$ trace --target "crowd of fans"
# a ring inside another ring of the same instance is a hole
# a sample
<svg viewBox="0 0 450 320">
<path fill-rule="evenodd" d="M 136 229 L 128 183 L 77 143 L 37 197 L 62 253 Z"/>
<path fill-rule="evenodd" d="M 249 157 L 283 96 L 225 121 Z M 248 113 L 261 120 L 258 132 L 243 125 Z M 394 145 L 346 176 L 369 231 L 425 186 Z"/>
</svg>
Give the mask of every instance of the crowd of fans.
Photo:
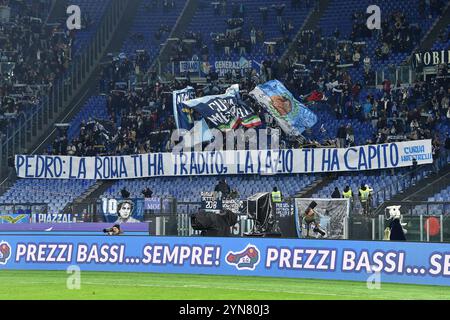
<svg viewBox="0 0 450 320">
<path fill-rule="evenodd" d="M 0 22 L 0 131 L 4 134 L 9 124 L 18 117 L 37 107 L 48 92 L 54 80 L 61 76 L 68 69 L 71 58 L 71 49 L 72 37 L 65 29 L 57 24 L 46 24 L 46 16 L 50 7 L 50 0 L 36 1 L 26 1 L 0 0 L 0 5 L 12 9 L 9 19 Z"/>
<path fill-rule="evenodd" d="M 227 0 L 222 0 L 210 3 L 213 7 L 214 13 L 220 19 L 224 19 L 227 25 L 226 29 L 221 32 L 212 32 L 208 35 L 214 44 L 214 48 L 210 48 L 204 43 L 202 33 L 194 30 L 187 30 L 178 41 L 171 42 L 171 61 L 179 61 L 190 60 L 193 53 L 199 53 L 204 61 L 208 61 L 210 52 L 210 49 L 213 49 L 216 55 L 222 53 L 226 56 L 231 56 L 232 52 L 242 55 L 251 54 L 256 46 L 261 46 L 266 45 L 266 52 L 270 55 L 280 55 L 294 36 L 295 29 L 292 20 L 284 18 L 284 12 L 287 4 L 282 3 L 259 7 L 260 17 L 246 14 L 248 10 L 245 3 L 228 2 Z M 261 20 L 266 23 L 270 16 L 276 16 L 279 32 L 279 36 L 274 38 L 266 36 L 262 25 L 255 22 Z M 318 1 L 309 0 L 305 1 L 293 0 L 290 8 L 297 11 L 301 8 L 309 8 Z M 207 10 L 210 8 L 203 8 Z"/>
<path fill-rule="evenodd" d="M 115 65 L 110 74 L 116 81 L 109 81 L 107 105 L 108 120 L 93 119 L 80 125 L 80 135 L 69 143 L 65 135 L 57 140 L 52 152 L 79 156 L 114 155 L 171 151 L 173 146 L 169 140 L 172 130 L 176 129 L 173 112 L 171 91 L 184 88 L 188 85 L 195 87 L 198 96 L 223 93 L 226 86 L 221 85 L 212 71 L 205 86 L 190 82 L 190 79 L 160 82 L 150 69 L 143 77 L 144 81 L 128 86 L 127 81 L 133 75 L 140 60 L 123 57 L 110 63 Z M 306 73 L 301 77 L 305 84 L 298 86 L 298 79 L 293 75 L 296 71 L 295 66 L 291 66 L 285 76 L 278 78 L 306 104 L 319 103 L 335 114 L 336 119 L 357 119 L 362 122 L 370 122 L 375 133 L 366 143 L 382 143 L 392 141 L 431 138 L 435 141 L 436 151 L 443 142 L 433 133 L 437 122 L 444 121 L 450 122 L 448 80 L 418 81 L 408 86 L 393 85 L 386 79 L 381 90 L 372 90 L 365 98 L 361 95 L 362 85 L 358 84 L 353 85 L 344 73 L 339 74 L 334 82 L 327 82 L 323 79 L 315 81 L 312 73 Z M 282 135 L 282 147 L 288 148 L 306 146 L 315 147 L 326 146 L 346 147 L 355 145 L 355 133 L 350 123 L 338 128 L 337 132 L 320 141 L 315 137 L 305 135 L 305 139 L 295 139 Z M 263 80 L 260 74 L 255 76 L 253 71 L 246 74 L 238 80 L 244 100 L 249 107 L 263 120 L 263 126 L 277 128 L 277 122 L 246 94 L 257 85 L 267 80 L 277 78 L 277 72 L 275 67 Z M 315 95 L 320 98 L 314 99 L 309 98 Z"/>
<path fill-rule="evenodd" d="M 410 23 L 401 13 L 395 12 L 384 22 L 383 31 L 364 31 L 360 26 L 366 18 L 365 13 L 355 12 L 353 29 L 349 38 L 342 37 L 338 29 L 330 36 L 323 36 L 320 29 L 303 31 L 291 53 L 284 61 L 274 59 L 263 61 L 260 70 L 247 70 L 225 75 L 224 81 L 228 83 L 239 83 L 244 102 L 263 120 L 263 127 L 277 128 L 277 122 L 247 95 L 257 85 L 272 79 L 279 79 L 303 103 L 321 105 L 338 120 L 349 120 L 347 124 L 339 126 L 336 132 L 329 132 L 322 137 L 315 136 L 308 129 L 301 139 L 286 136 L 282 133 L 281 146 L 287 148 L 333 146 L 338 148 L 356 145 L 355 132 L 351 120 L 370 123 L 374 132 L 364 143 L 370 144 L 394 141 L 429 138 L 433 139 L 433 151 L 436 156 L 446 143 L 435 129 L 438 122 L 450 122 L 449 92 L 447 72 L 445 68 L 440 77 L 424 80 L 418 79 L 410 85 L 399 85 L 387 71 L 381 89 L 375 89 L 375 71 L 364 38 L 377 36 L 378 42 L 389 46 L 389 54 L 393 51 L 409 51 L 423 33 L 418 26 Z M 172 130 L 176 129 L 174 120 L 171 91 L 189 86 L 195 87 L 197 96 L 223 93 L 227 85 L 221 85 L 216 71 L 212 68 L 206 79 L 208 83 L 199 85 L 190 81 L 188 73 L 184 80 L 161 81 L 151 67 L 149 54 L 142 49 L 132 58 L 122 54 L 111 59 L 103 68 L 100 81 L 100 91 L 108 95 L 108 120 L 93 119 L 80 125 L 80 136 L 69 142 L 64 134 L 56 142 L 52 152 L 61 154 L 88 155 L 110 155 L 155 152 L 169 152 L 172 148 L 169 138 Z M 242 30 L 242 24 L 250 21 L 244 4 L 237 5 L 232 3 L 231 17 L 227 19 L 230 29 L 223 34 L 232 36 L 234 27 Z M 204 55 L 209 54 L 200 33 L 186 31 L 184 39 L 194 39 Z M 213 4 L 217 16 L 228 16 L 226 1 L 219 1 Z M 179 59 L 183 59 L 183 40 L 178 44 Z M 364 74 L 360 79 L 352 79 L 351 70 Z M 293 1 L 292 6 L 301 6 L 303 2 Z M 278 10 L 274 7 L 260 10 L 264 19 L 265 9 Z M 283 11 L 279 4 L 280 17 Z M 320 132 L 326 131 L 322 125 Z M 410 44 L 405 47 L 405 41 Z"/>
</svg>

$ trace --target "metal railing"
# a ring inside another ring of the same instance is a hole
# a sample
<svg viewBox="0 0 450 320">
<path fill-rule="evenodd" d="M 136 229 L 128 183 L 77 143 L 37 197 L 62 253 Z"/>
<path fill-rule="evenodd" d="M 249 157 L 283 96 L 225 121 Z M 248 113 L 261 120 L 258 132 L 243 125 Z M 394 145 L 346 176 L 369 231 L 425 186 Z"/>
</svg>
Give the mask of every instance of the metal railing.
<svg viewBox="0 0 450 320">
<path fill-rule="evenodd" d="M 416 215 L 412 216 L 408 215 L 403 215 L 401 222 L 407 225 L 404 226 L 406 232 L 406 241 L 427 242 L 450 242 L 450 215 Z M 349 218 L 349 231 L 350 229 L 349 239 L 354 240 L 385 240 L 385 231 L 391 221 L 386 219 L 385 215 L 381 215 L 372 217 L 362 216 L 354 216 Z M 403 208 L 401 210 L 403 214 Z"/>
<path fill-rule="evenodd" d="M 400 176 L 390 185 L 385 186 L 382 190 L 378 190 L 373 193 L 372 197 L 373 201 L 372 206 L 378 208 L 384 203 L 392 199 L 396 195 L 403 192 L 409 188 L 421 182 L 421 180 L 430 176 L 434 170 L 440 170 L 444 168 L 448 163 L 447 157 L 448 156 L 444 155 L 435 160 L 435 166 L 432 165 L 420 166 Z"/>
<path fill-rule="evenodd" d="M 435 242 L 450 242 L 450 202 L 395 202 L 388 205 L 401 205 L 402 221 L 405 225 L 407 241 Z M 1 218 L 9 216 L 13 219 L 21 215 L 30 215 L 29 222 L 33 223 L 52 222 L 66 222 L 90 223 L 105 222 L 114 223 L 117 218 L 117 207 L 112 206 L 104 199 L 100 199 L 93 205 L 87 202 L 84 211 L 78 212 L 76 207 L 67 206 L 64 212 L 53 212 L 47 203 L 0 204 L 0 219 L 0 223 L 6 223 L 11 220 Z M 140 221 L 150 223 L 150 234 L 172 236 L 189 236 L 200 235 L 200 231 L 193 229 L 191 223 L 191 215 L 197 212 L 201 206 L 200 202 L 179 202 L 174 198 L 156 198 L 156 207 L 146 209 L 139 201 L 143 203 L 144 199 L 132 199 L 136 205 L 132 216 L 138 217 Z M 384 240 L 385 230 L 391 221 L 386 219 L 385 213 L 377 215 L 364 215 L 356 211 L 351 213 L 345 220 L 345 229 L 344 238 L 354 240 Z M 230 230 L 231 236 L 241 237 L 252 230 L 254 222 L 243 212 L 239 212 L 238 221 Z M 296 202 L 286 198 L 285 203 L 289 208 L 283 214 L 284 218 L 296 214 L 294 208 Z M 289 219 L 293 225 L 289 228 L 296 229 L 294 219 Z M 48 214 L 53 216 L 49 219 Z M 276 214 L 281 217 L 280 213 Z"/>
<path fill-rule="evenodd" d="M 375 75 L 375 82 L 376 86 L 382 86 L 384 80 L 390 80 L 393 85 L 399 83 L 403 85 L 412 83 L 422 75 L 418 73 L 410 66 L 406 65 L 404 66 L 397 66 L 399 67 L 391 66 L 387 66 L 383 68 L 376 70 Z"/>
</svg>

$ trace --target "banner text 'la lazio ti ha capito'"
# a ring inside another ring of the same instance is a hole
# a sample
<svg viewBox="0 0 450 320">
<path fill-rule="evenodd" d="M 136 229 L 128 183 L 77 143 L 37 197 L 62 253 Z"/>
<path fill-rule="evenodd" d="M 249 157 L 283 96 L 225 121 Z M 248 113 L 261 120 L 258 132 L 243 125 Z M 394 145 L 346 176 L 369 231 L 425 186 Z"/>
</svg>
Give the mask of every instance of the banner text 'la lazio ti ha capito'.
<svg viewBox="0 0 450 320">
<path fill-rule="evenodd" d="M 205 175 L 264 174 L 318 173 L 325 172 L 373 170 L 406 167 L 413 165 L 413 159 L 416 159 L 418 165 L 429 164 L 433 162 L 431 140 L 417 140 L 412 141 L 350 147 L 351 148 L 330 148 L 263 150 L 213 151 L 169 153 L 157 153 L 121 156 L 89 157 L 25 155 L 16 155 L 15 164 L 17 175 L 22 178 L 72 179 L 127 179 L 151 177 Z"/>
</svg>

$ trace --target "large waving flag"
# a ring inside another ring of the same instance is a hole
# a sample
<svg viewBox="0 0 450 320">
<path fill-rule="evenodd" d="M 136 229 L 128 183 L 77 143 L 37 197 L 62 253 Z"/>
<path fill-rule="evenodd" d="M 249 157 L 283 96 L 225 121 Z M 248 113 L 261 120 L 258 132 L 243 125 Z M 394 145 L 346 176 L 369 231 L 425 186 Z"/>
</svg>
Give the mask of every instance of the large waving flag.
<svg viewBox="0 0 450 320">
<path fill-rule="evenodd" d="M 190 130 L 193 135 L 194 129 L 200 130 L 202 136 L 199 142 L 210 141 L 212 138 L 212 136 L 209 130 L 210 129 L 203 118 L 199 123 L 195 123 L 193 116 L 193 109 L 185 106 L 182 102 L 188 101 L 195 98 L 195 89 L 189 86 L 184 89 L 173 91 L 173 109 L 175 122 L 178 129 L 183 129 Z"/>
<path fill-rule="evenodd" d="M 226 94 L 233 94 L 235 98 L 233 99 L 232 104 L 232 110 L 235 115 L 240 121 L 243 126 L 247 128 L 257 127 L 262 124 L 261 120 L 258 115 L 254 114 L 254 113 L 245 103 L 241 98 L 239 90 L 239 84 L 235 84 L 231 86 L 226 90 Z"/>
<path fill-rule="evenodd" d="M 194 123 L 193 115 L 193 110 L 184 106 L 182 102 L 195 98 L 195 91 L 193 87 L 187 87 L 181 90 L 173 91 L 173 109 L 175 122 L 178 129 L 184 129 L 189 130 L 193 127 Z"/>
<path fill-rule="evenodd" d="M 210 95 L 203 97 L 182 101 L 182 105 L 181 109 L 188 113 L 190 112 L 185 110 L 195 110 L 201 114 L 204 120 L 206 120 L 210 127 L 215 127 L 223 131 L 237 128 L 241 124 L 247 128 L 255 127 L 261 125 L 261 120 L 245 103 L 241 98 L 239 92 L 239 85 L 236 84 L 229 87 L 224 94 L 216 95 Z"/>
<path fill-rule="evenodd" d="M 200 113 L 205 120 L 212 126 L 224 131 L 237 128 L 241 120 L 233 113 L 232 106 L 234 97 L 234 93 L 227 93 L 220 95 L 211 95 L 182 102 L 184 105 L 195 110 Z"/>
<path fill-rule="evenodd" d="M 272 80 L 264 84 L 257 86 L 254 90 L 250 92 L 250 95 L 268 111 L 276 120 L 281 128 L 286 134 L 295 135 L 300 135 L 308 128 L 310 128 L 316 124 L 318 120 L 316 115 L 304 105 L 297 101 L 279 80 Z"/>
</svg>

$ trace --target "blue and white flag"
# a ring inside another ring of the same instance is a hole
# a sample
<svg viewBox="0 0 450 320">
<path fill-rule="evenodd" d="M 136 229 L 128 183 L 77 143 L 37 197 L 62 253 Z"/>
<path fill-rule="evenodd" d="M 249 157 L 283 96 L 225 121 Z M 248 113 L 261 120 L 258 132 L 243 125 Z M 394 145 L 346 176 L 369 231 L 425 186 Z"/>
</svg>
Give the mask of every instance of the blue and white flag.
<svg viewBox="0 0 450 320">
<path fill-rule="evenodd" d="M 193 115 L 194 110 L 184 105 L 183 102 L 188 101 L 195 98 L 195 92 L 194 88 L 190 87 L 185 87 L 187 88 L 177 91 L 173 91 L 173 109 L 175 122 L 178 129 L 190 130 L 192 135 L 195 129 L 201 131 L 201 137 L 199 142 L 198 136 L 195 140 L 200 143 L 212 140 L 212 137 L 209 128 L 205 120 L 203 119 L 196 124 L 194 120 Z"/>
<path fill-rule="evenodd" d="M 200 113 L 202 117 L 206 120 L 209 125 L 223 131 L 237 128 L 239 126 L 240 120 L 235 114 L 234 109 L 235 92 L 229 92 L 221 95 L 211 95 L 185 101 L 183 103 L 186 107 L 191 108 Z"/>
<path fill-rule="evenodd" d="M 316 124 L 318 120 L 316 115 L 305 106 L 295 99 L 292 94 L 288 91 L 282 83 L 277 80 L 273 80 L 258 86 L 249 94 L 259 103 L 274 117 L 281 128 L 286 134 L 294 135 L 298 136 L 304 132 L 306 128 L 310 128 Z"/>
<path fill-rule="evenodd" d="M 193 114 L 193 110 L 183 105 L 183 102 L 195 98 L 195 92 L 194 88 L 190 87 L 185 87 L 187 88 L 181 90 L 173 91 L 173 109 L 175 122 L 178 129 L 184 129 L 189 130 L 193 127 L 194 123 Z"/>
<path fill-rule="evenodd" d="M 247 128 L 255 127 L 261 125 L 261 120 L 242 100 L 239 93 L 239 85 L 236 84 L 229 87 L 224 94 L 216 95 L 211 95 L 183 102 L 184 105 L 194 109 L 202 115 L 210 125 L 224 131 L 237 128 L 241 124 Z"/>
</svg>

